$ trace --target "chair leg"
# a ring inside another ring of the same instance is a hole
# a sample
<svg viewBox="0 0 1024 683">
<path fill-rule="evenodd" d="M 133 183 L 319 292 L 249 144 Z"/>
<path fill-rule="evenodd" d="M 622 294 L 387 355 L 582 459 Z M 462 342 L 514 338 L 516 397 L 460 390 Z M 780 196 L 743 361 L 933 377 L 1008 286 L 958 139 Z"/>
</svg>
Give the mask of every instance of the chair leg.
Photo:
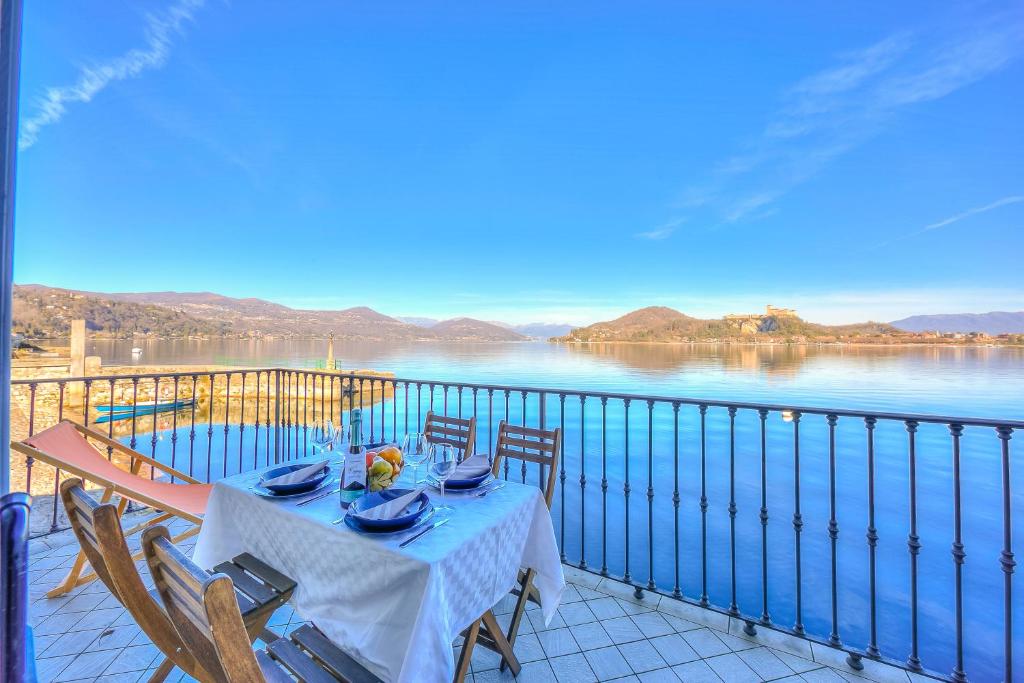
<svg viewBox="0 0 1024 683">
<path fill-rule="evenodd" d="M 86 583 L 96 578 L 95 574 L 91 573 L 85 577 L 81 577 L 81 574 L 87 561 L 87 559 L 84 552 L 80 550 L 70 570 L 63 580 L 46 594 L 47 599 L 61 596 L 71 591 L 79 585 Z"/>
<path fill-rule="evenodd" d="M 468 673 L 473 650 L 475 646 L 479 632 L 481 621 L 479 618 L 471 626 L 466 636 L 453 680 L 454 683 L 462 683 L 465 679 Z"/>
<path fill-rule="evenodd" d="M 63 595 L 80 586 L 90 582 L 99 577 L 93 572 L 82 575 L 86 559 L 84 552 L 80 551 L 70 571 L 58 585 L 46 594 L 46 597 L 51 598 Z M 153 525 L 174 516 L 164 513 L 124 531 L 125 538 L 137 534 Z M 198 524 L 172 538 L 171 542 L 175 544 L 198 534 L 201 528 Z M 121 518 L 129 499 L 122 497 L 118 504 L 118 514 Z M 144 558 L 144 552 L 140 550 L 132 555 L 132 560 L 138 560 Z M 106 492 L 100 502 L 107 502 L 110 497 Z"/>
<path fill-rule="evenodd" d="M 532 586 L 533 578 L 536 570 L 528 569 L 525 574 L 522 582 L 519 587 L 519 593 L 514 610 L 513 610 L 509 628 L 505 637 L 512 648 L 516 639 L 521 621 L 525 614 L 525 610 Z M 505 662 L 503 661 L 500 668 L 504 670 L 505 666 Z"/>
<path fill-rule="evenodd" d="M 176 666 L 169 658 L 164 658 L 159 666 L 149 678 L 147 683 L 162 683 Z"/>
<path fill-rule="evenodd" d="M 69 572 L 61 582 L 46 594 L 47 598 L 60 597 L 78 586 L 95 579 L 97 575 L 93 573 L 81 578 L 81 573 L 84 568 L 86 561 L 85 553 L 80 550 Z M 109 502 L 113 494 L 113 488 L 106 488 L 103 493 L 100 500 L 100 504 L 105 504 Z M 127 501 L 123 497 L 118 506 L 119 518 Z"/>
<path fill-rule="evenodd" d="M 491 609 L 487 611 L 482 615 L 481 620 L 499 653 L 502 657 L 502 671 L 507 665 L 511 670 L 513 675 L 518 675 L 521 668 L 517 658 L 514 653 L 512 643 L 507 639 Z"/>
</svg>

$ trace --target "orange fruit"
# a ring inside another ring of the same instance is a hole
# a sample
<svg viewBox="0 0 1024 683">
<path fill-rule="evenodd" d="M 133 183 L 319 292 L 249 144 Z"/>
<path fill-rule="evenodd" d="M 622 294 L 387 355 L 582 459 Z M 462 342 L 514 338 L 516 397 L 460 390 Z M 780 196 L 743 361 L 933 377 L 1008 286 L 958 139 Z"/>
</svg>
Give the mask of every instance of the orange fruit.
<svg viewBox="0 0 1024 683">
<path fill-rule="evenodd" d="M 403 458 L 401 451 L 396 447 L 390 446 L 381 450 L 377 455 L 393 465 L 401 465 Z"/>
</svg>

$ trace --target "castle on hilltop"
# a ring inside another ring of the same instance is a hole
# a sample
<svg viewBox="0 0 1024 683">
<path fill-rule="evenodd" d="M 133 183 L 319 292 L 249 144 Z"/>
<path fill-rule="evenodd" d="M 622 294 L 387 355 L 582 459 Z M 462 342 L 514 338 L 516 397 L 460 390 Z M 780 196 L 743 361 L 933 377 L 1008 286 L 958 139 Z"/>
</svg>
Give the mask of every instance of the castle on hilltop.
<svg viewBox="0 0 1024 683">
<path fill-rule="evenodd" d="M 777 318 L 797 318 L 796 309 L 780 308 L 768 304 L 763 314 L 731 314 L 724 316 L 724 320 L 737 325 L 741 334 L 755 334 L 759 332 L 770 332 L 778 329 Z"/>
<path fill-rule="evenodd" d="M 780 308 L 768 304 L 766 307 L 766 316 L 781 317 L 797 317 L 796 309 Z"/>
</svg>

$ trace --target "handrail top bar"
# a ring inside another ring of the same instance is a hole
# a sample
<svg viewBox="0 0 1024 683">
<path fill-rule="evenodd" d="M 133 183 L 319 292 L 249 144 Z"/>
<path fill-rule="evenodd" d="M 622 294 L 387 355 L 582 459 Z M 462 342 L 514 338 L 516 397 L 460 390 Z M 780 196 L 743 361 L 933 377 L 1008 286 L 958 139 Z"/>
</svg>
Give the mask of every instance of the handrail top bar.
<svg viewBox="0 0 1024 683">
<path fill-rule="evenodd" d="M 271 367 L 241 367 L 230 369 L 204 370 L 176 372 L 27 379 L 12 379 L 11 385 L 30 385 L 81 382 L 125 381 L 182 377 L 204 377 L 245 373 L 282 372 L 407 384 L 447 387 L 458 387 L 481 390 L 519 392 L 590 398 L 635 401 L 777 412 L 788 411 L 801 414 L 827 415 L 907 422 L 1003 428 L 1024 431 L 1024 420 L 1010 420 L 990 418 L 885 412 L 735 401 L 594 391 L 584 391 L 561 388 L 481 384 L 447 380 L 430 380 L 381 375 L 373 375 L 317 369 Z"/>
</svg>

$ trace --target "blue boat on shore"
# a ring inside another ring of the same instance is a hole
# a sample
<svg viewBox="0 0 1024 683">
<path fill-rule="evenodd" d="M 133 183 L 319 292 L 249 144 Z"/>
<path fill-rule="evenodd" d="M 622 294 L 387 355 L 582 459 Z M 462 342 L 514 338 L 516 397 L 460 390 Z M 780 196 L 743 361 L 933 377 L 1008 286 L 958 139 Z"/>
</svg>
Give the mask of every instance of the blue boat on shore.
<svg viewBox="0 0 1024 683">
<path fill-rule="evenodd" d="M 158 402 L 146 402 L 134 404 L 100 405 L 94 408 L 101 414 L 96 418 L 95 423 L 102 423 L 130 419 L 134 416 L 138 417 L 191 408 L 194 404 L 194 398 L 185 400 Z"/>
</svg>

